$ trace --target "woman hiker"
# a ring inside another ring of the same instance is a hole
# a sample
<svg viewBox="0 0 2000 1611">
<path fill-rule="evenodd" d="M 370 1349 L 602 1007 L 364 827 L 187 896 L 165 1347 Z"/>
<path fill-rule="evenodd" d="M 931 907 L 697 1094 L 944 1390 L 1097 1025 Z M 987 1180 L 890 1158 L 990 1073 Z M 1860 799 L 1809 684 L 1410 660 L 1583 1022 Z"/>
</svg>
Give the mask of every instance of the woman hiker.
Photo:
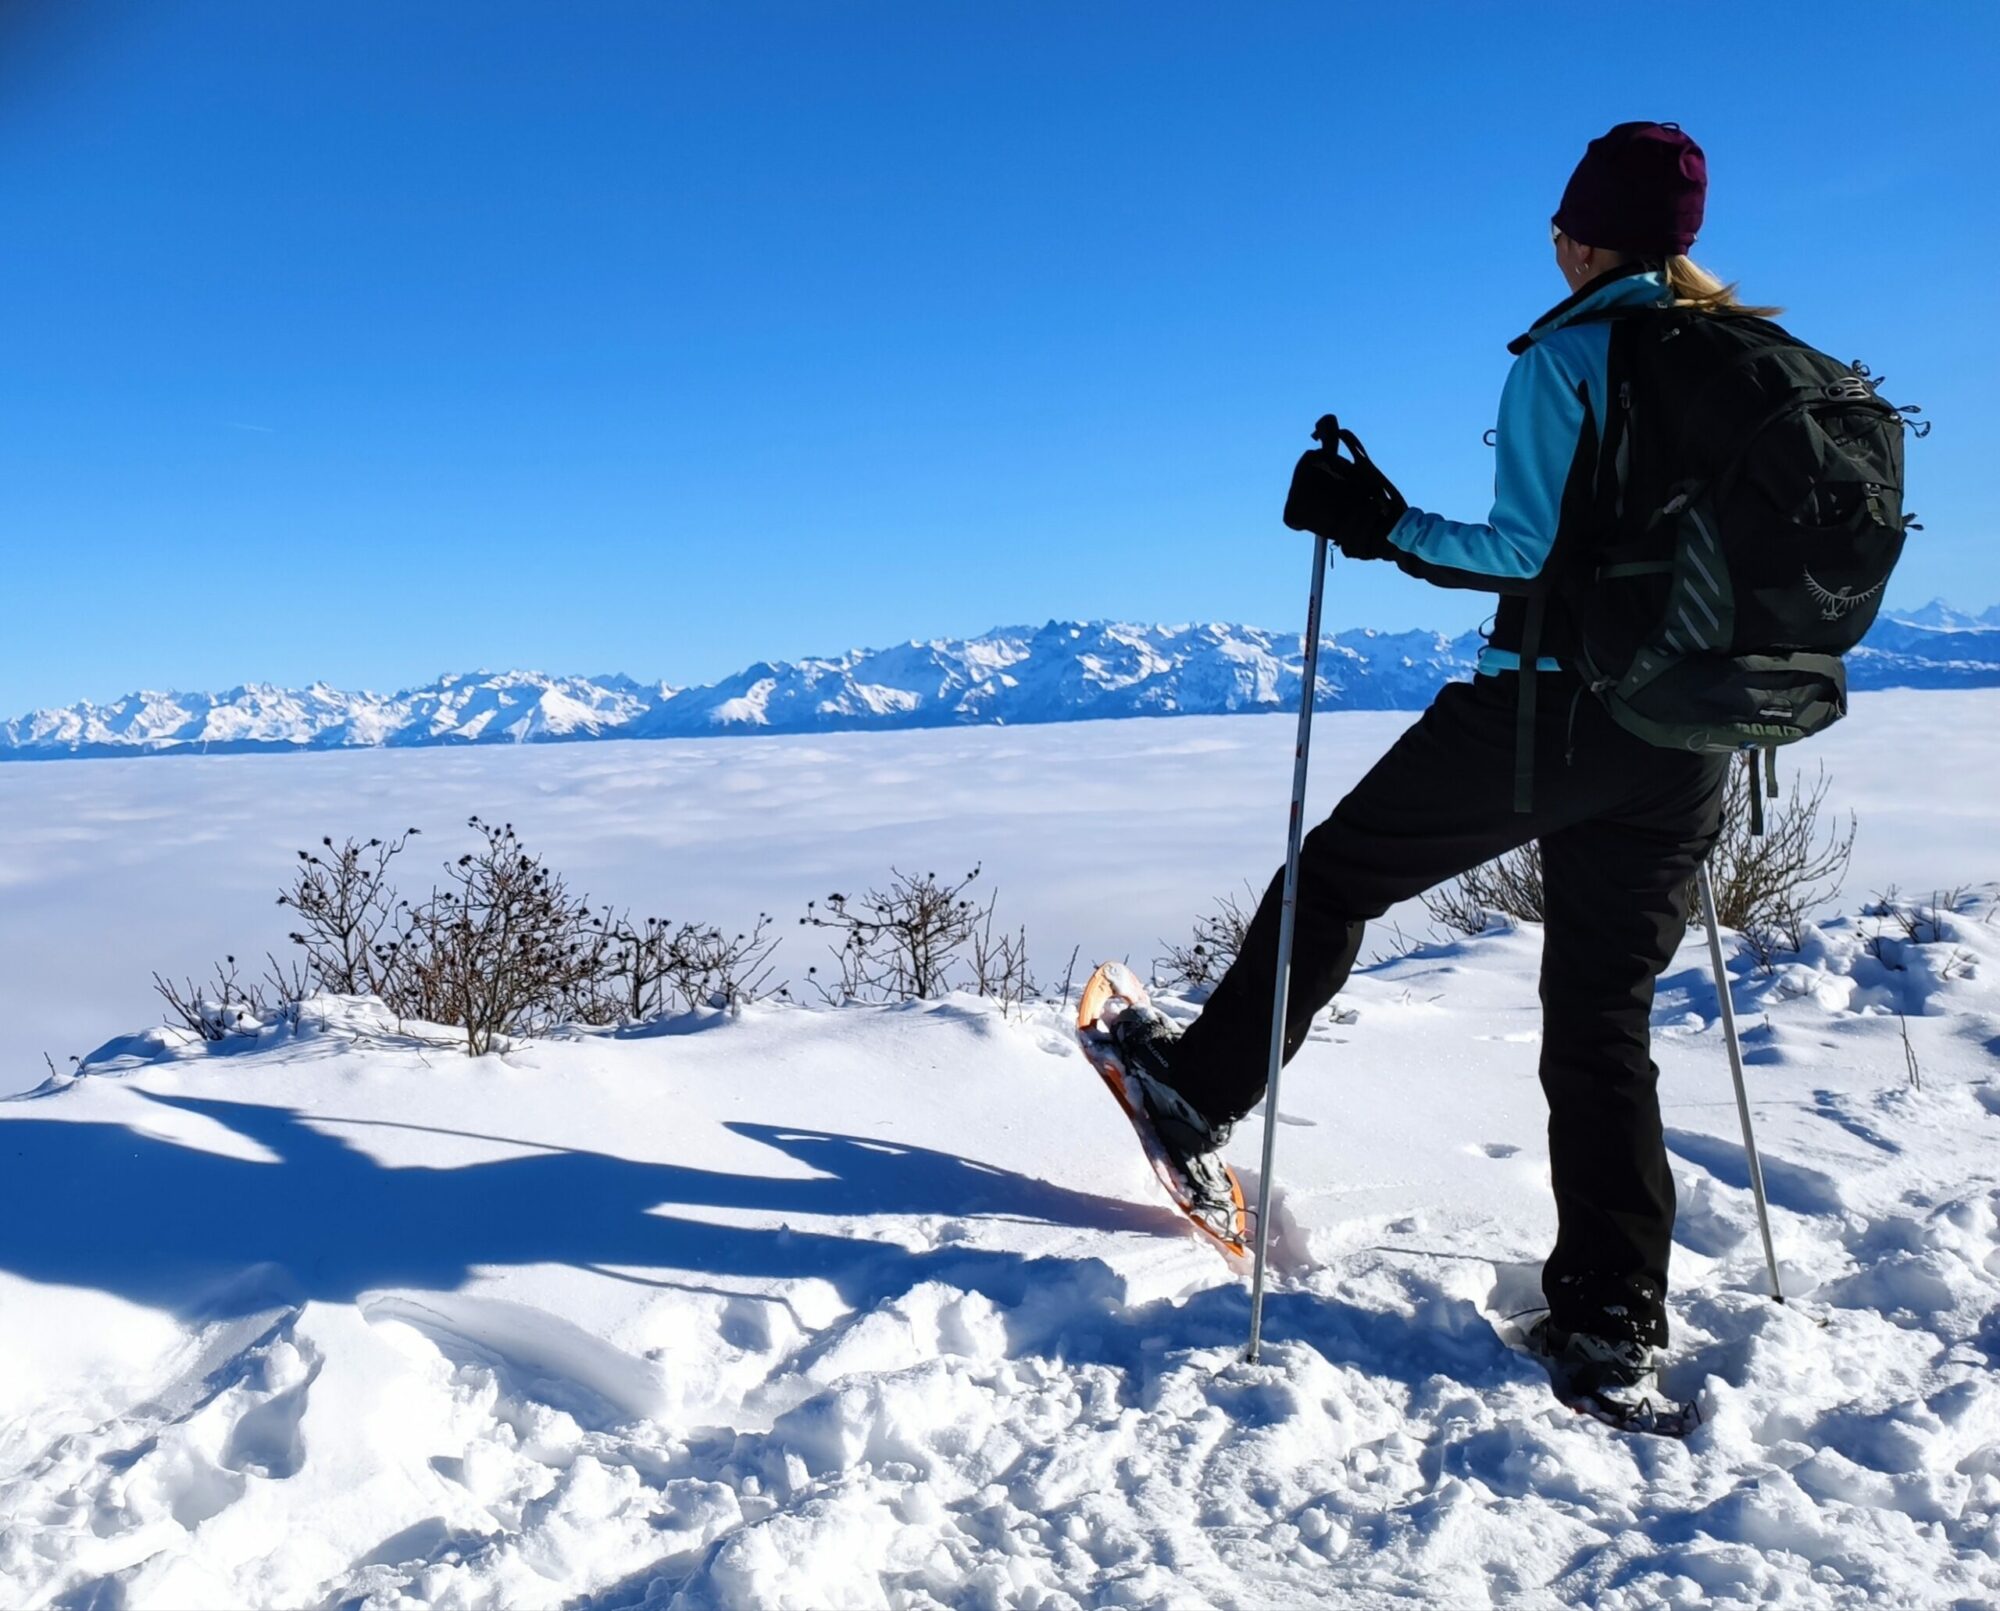
<svg viewBox="0 0 2000 1611">
<path fill-rule="evenodd" d="M 1290 1057 L 1355 964 L 1365 921 L 1493 857 L 1539 841 L 1545 890 L 1540 1077 L 1546 1096 L 1558 1233 L 1542 1277 L 1549 1312 L 1530 1337 L 1565 1382 L 1609 1407 L 1642 1411 L 1657 1400 L 1658 1355 L 1668 1341 L 1665 1301 L 1675 1205 L 1648 1039 L 1655 981 L 1685 935 L 1689 882 L 1717 836 L 1726 756 L 1657 748 L 1619 727 L 1570 664 L 1561 603 L 1530 607 L 1518 590 L 1592 543 L 1614 309 L 1675 305 L 1707 312 L 1739 311 L 1733 293 L 1687 258 L 1703 217 L 1707 171 L 1701 148 L 1673 124 L 1623 123 L 1589 145 L 1552 219 L 1552 256 L 1571 293 L 1520 336 L 1499 405 L 1494 507 L 1483 525 L 1410 508 L 1373 466 L 1315 453 L 1302 460 L 1285 513 L 1287 525 L 1330 537 L 1348 559 L 1384 559 L 1439 587 L 1506 590 L 1472 682 L 1451 684 L 1303 843 L 1284 1056 Z M 1131 1086 L 1192 1196 L 1222 1220 L 1236 1212 L 1219 1151 L 1233 1124 L 1262 1099 L 1268 1066 L 1282 875 L 1267 889 L 1239 954 L 1195 1021 L 1180 1035 L 1153 1009 L 1129 1011 L 1111 1030 Z M 1538 698 L 1521 700 L 1523 637 L 1533 638 Z"/>
</svg>

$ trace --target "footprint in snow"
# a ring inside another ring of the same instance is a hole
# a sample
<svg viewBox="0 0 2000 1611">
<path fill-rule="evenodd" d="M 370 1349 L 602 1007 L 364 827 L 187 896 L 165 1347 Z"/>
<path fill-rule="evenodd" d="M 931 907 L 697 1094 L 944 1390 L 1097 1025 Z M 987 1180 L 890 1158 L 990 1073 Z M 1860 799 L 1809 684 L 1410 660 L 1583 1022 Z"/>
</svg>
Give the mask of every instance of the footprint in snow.
<svg viewBox="0 0 2000 1611">
<path fill-rule="evenodd" d="M 1765 1151 L 1760 1159 L 1769 1201 L 1775 1206 L 1807 1215 L 1839 1212 L 1846 1206 L 1838 1183 L 1832 1176 Z M 1749 1190 L 1749 1176 L 1741 1144 L 1735 1140 L 1671 1128 L 1664 1133 L 1667 1147 L 1682 1159 L 1701 1168 L 1726 1186 Z"/>
<path fill-rule="evenodd" d="M 1900 1144 L 1884 1135 L 1853 1112 L 1850 1101 L 1844 1094 L 1826 1089 L 1814 1091 L 1814 1105 L 1811 1111 L 1846 1131 L 1860 1140 L 1889 1154 L 1899 1154 L 1904 1150 Z"/>
</svg>

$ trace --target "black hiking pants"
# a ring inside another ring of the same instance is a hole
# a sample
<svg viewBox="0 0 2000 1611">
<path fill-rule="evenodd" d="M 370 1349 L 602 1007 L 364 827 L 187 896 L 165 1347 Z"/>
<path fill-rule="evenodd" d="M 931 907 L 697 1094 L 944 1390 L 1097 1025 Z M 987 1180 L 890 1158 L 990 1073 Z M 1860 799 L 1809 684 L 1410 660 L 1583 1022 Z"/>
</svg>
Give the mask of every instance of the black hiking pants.
<svg viewBox="0 0 2000 1611">
<path fill-rule="evenodd" d="M 1538 694 L 1533 810 L 1513 810 L 1518 673 L 1449 686 L 1303 843 L 1285 1058 L 1297 1052 L 1313 1018 L 1348 978 L 1368 919 L 1503 852 L 1540 840 L 1545 888 L 1540 1077 L 1549 1106 L 1549 1145 L 1559 1231 L 1542 1279 L 1554 1321 L 1565 1328 L 1665 1345 L 1664 1299 L 1675 1205 L 1649 1048 L 1654 982 L 1685 935 L 1689 882 L 1717 836 L 1725 757 L 1657 749 L 1621 729 L 1572 672 L 1544 672 Z M 1263 1097 L 1267 1071 L 1283 872 L 1277 874 L 1258 908 L 1241 952 L 1175 1050 L 1171 1076 L 1184 1095 L 1210 1119 L 1238 1119 Z"/>
</svg>

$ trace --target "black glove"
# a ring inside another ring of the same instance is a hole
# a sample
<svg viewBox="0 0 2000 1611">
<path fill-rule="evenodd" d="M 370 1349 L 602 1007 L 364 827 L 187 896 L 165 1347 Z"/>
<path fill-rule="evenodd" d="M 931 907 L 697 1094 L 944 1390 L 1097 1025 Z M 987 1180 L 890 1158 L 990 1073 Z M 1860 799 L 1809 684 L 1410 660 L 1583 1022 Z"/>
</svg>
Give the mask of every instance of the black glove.
<svg viewBox="0 0 2000 1611">
<path fill-rule="evenodd" d="M 1328 538 L 1350 559 L 1388 558 L 1393 551 L 1387 535 L 1408 507 L 1400 492 L 1374 464 L 1352 432 L 1341 430 L 1333 415 L 1323 416 L 1313 435 L 1323 445 L 1302 455 L 1296 465 L 1282 518 L 1288 527 Z M 1353 458 L 1341 458 L 1338 449 L 1344 442 Z"/>
</svg>

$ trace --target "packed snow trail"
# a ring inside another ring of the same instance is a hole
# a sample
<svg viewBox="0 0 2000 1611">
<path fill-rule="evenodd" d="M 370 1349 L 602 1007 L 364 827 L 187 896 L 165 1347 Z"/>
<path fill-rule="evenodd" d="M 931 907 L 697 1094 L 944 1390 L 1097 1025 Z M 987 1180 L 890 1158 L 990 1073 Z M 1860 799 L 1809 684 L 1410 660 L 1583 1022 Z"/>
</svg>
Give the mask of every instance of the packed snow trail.
<svg viewBox="0 0 2000 1611">
<path fill-rule="evenodd" d="M 1919 945 L 1888 918 L 1843 918 L 1770 977 L 1740 965 L 1736 990 L 1790 1307 L 1769 1302 L 1700 936 L 1663 980 L 1655 1024 L 1681 1210 L 1669 1385 L 1699 1396 L 1710 1420 L 1684 1444 L 1623 1437 L 1555 1405 L 1540 1367 L 1506 1347 L 1495 1327 L 1537 1303 L 1536 1266 L 1551 1229 L 1535 1063 L 1537 934 L 1521 929 L 1421 951 L 1361 972 L 1289 1072 L 1265 1364 L 1240 1364 L 1248 1296 L 1170 1209 L 1054 1008 L 1011 1019 L 972 999 L 840 1012 L 781 1007 L 524 1044 L 479 1061 L 361 1001 L 316 1003 L 303 1030 L 211 1051 L 161 1030 L 113 1045 L 85 1076 L 0 1106 L 0 1601 L 27 1606 L 929 1606 L 1548 1604 L 1990 1605 L 2000 1594 L 2000 930 L 1989 890 Z M 1231 1146 L 1240 1167 L 1258 1155 L 1254 1121 Z"/>
</svg>

